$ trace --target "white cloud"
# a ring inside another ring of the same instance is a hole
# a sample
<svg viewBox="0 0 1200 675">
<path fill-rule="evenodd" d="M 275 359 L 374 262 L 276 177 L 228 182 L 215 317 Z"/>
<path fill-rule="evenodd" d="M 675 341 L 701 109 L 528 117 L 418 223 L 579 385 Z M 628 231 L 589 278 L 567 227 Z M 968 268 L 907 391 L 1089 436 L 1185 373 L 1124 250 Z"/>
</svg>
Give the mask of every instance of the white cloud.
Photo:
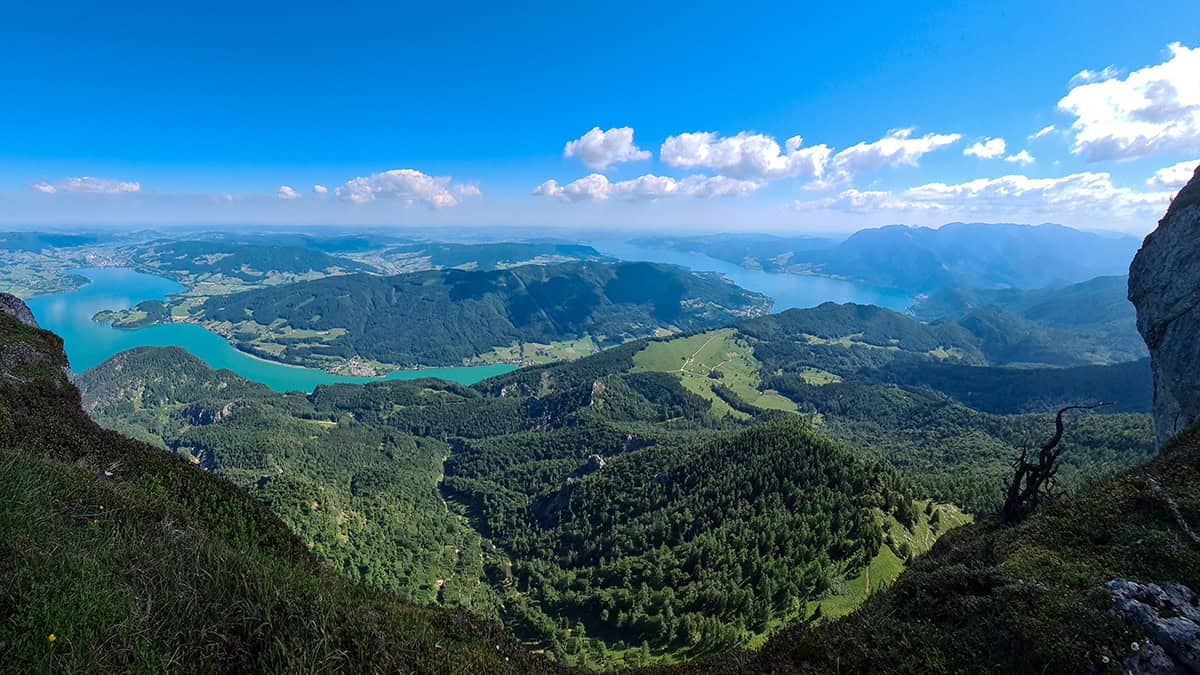
<svg viewBox="0 0 1200 675">
<path fill-rule="evenodd" d="M 594 173 L 562 186 L 554 180 L 545 181 L 533 191 L 533 195 L 546 196 L 569 202 L 592 201 L 603 201 L 611 198 L 635 201 L 641 201 L 672 197 L 710 198 L 747 195 L 763 187 L 763 183 L 721 176 L 708 177 L 696 175 L 681 179 L 647 174 L 631 180 L 612 182 L 602 174 Z"/>
<path fill-rule="evenodd" d="M 1087 69 L 1082 70 L 1073 76 L 1069 82 L 1069 86 L 1073 87 L 1078 85 L 1105 81 L 1119 77 L 1121 75 L 1121 71 L 1111 64 L 1099 71 L 1094 71 Z"/>
<path fill-rule="evenodd" d="M 591 174 L 562 186 L 554 179 L 547 180 L 534 189 L 532 195 L 552 197 L 568 201 L 602 200 L 608 198 L 611 184 L 606 177 L 601 174 Z"/>
<path fill-rule="evenodd" d="M 312 187 L 312 191 L 317 194 L 325 194 L 328 192 L 328 188 L 325 185 L 317 184 Z"/>
<path fill-rule="evenodd" d="M 296 190 L 289 186 L 284 185 L 279 187 L 277 193 L 278 198 L 285 200 L 293 200 L 301 198 Z"/>
<path fill-rule="evenodd" d="M 1200 150 L 1200 48 L 1192 49 L 1176 43 L 1169 46 L 1170 56 L 1165 62 L 1131 72 L 1127 77 L 1093 81 L 1075 86 L 1058 103 L 1059 109 L 1076 117 L 1071 128 L 1074 135 L 1073 152 L 1084 156 L 1090 161 L 1128 159 L 1177 151 Z"/>
<path fill-rule="evenodd" d="M 852 188 L 845 190 L 835 197 L 820 200 L 795 202 L 794 206 L 801 211 L 828 209 L 851 212 L 876 211 L 884 210 L 888 211 L 945 210 L 945 206 L 938 203 L 927 203 L 906 200 L 901 196 L 885 191 L 862 191 Z"/>
<path fill-rule="evenodd" d="M 1178 163 L 1158 170 L 1146 182 L 1147 186 L 1168 190 L 1177 190 L 1181 188 L 1191 179 L 1200 163 L 1200 159 L 1197 159 Z"/>
<path fill-rule="evenodd" d="M 650 159 L 650 153 L 637 147 L 633 139 L 634 130 L 630 127 L 612 128 L 603 132 L 598 126 L 585 133 L 581 138 L 567 142 L 562 155 L 567 158 L 576 157 L 589 169 L 603 171 L 613 164 Z"/>
<path fill-rule="evenodd" d="M 1052 124 L 1041 129 L 1028 137 L 1028 140 L 1036 140 L 1041 138 L 1055 131 L 1056 126 Z"/>
<path fill-rule="evenodd" d="M 481 189 L 475 184 L 458 184 L 451 187 L 456 197 L 463 198 L 478 197 L 482 196 Z"/>
<path fill-rule="evenodd" d="M 32 185 L 33 189 L 48 194 L 53 194 L 59 191 L 92 194 L 114 195 L 119 194 L 137 193 L 141 190 L 140 182 L 124 181 L 83 176 L 84 177 L 71 177 L 54 184 L 43 181 Z"/>
<path fill-rule="evenodd" d="M 846 182 L 858 174 L 875 171 L 883 167 L 918 166 L 921 156 L 958 142 L 961 138 L 961 134 L 928 134 L 918 137 L 913 137 L 914 128 L 890 130 L 881 140 L 869 143 L 862 142 L 838 152 L 834 157 L 832 163 L 834 171 L 830 183 Z"/>
<path fill-rule="evenodd" d="M 142 188 L 138 182 L 123 181 L 90 177 L 67 178 L 59 187 L 66 191 L 97 194 L 108 194 L 137 193 Z"/>
<path fill-rule="evenodd" d="M 474 186 L 452 184 L 450 177 L 433 177 L 414 169 L 396 169 L 350 180 L 335 190 L 337 198 L 356 203 L 366 203 L 381 198 L 399 199 L 406 207 L 420 203 L 433 208 L 453 207 L 459 205 L 459 197 L 478 196 L 479 190 Z"/>
<path fill-rule="evenodd" d="M 684 169 L 706 168 L 735 179 L 767 180 L 789 176 L 820 177 L 832 152 L 825 144 L 803 148 L 801 136 L 788 137 L 782 149 L 774 138 L 761 134 L 741 132 L 731 137 L 722 137 L 714 132 L 694 132 L 668 137 L 660 148 L 660 159 L 669 165 Z"/>
<path fill-rule="evenodd" d="M 1035 157 L 1029 153 L 1027 149 L 1023 149 L 1019 152 L 1008 156 L 1004 158 L 1006 162 L 1019 164 L 1022 166 L 1028 166 L 1032 164 L 1036 161 Z"/>
<path fill-rule="evenodd" d="M 964 149 L 963 154 L 966 156 L 973 156 L 984 159 L 995 159 L 1005 154 L 1007 146 L 1006 141 L 1002 138 L 988 138 L 983 141 L 979 141 Z"/>
<path fill-rule="evenodd" d="M 905 212 L 934 211 L 995 219 L 1011 218 L 1018 221 L 1042 218 L 1060 219 L 1071 214 L 1094 221 L 1097 214 L 1129 216 L 1136 214 L 1154 215 L 1165 209 L 1172 196 L 1170 192 L 1139 192 L 1114 185 L 1108 173 L 1084 172 L 1057 178 L 1031 178 L 1021 175 L 979 179 L 956 184 L 931 183 L 895 192 L 847 190 L 833 198 L 795 203 L 800 210 L 826 209 L 861 213 L 882 210 Z"/>
</svg>

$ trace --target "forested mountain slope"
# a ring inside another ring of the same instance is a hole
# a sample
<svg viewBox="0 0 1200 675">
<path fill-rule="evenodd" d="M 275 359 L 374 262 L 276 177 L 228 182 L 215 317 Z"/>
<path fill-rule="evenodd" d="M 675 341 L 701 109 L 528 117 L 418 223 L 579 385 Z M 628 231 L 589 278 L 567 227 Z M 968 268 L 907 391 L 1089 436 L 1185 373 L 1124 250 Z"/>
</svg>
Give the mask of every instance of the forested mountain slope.
<svg viewBox="0 0 1200 675">
<path fill-rule="evenodd" d="M 97 427 L 80 409 L 78 391 L 65 379 L 61 340 L 0 311 L 0 502 L 0 662 L 15 672 L 161 672 L 183 668 L 203 672 L 353 671 L 447 673 L 476 672 L 554 672 L 552 664 L 516 646 L 495 626 L 465 614 L 404 604 L 393 595 L 346 582 L 327 572 L 278 518 L 241 490 L 160 450 Z"/>
<path fill-rule="evenodd" d="M 1015 301 L 1011 310 L 995 304 L 976 305 L 952 317 L 936 317 L 932 311 L 923 321 L 876 306 L 826 303 L 811 309 L 793 309 L 736 324 L 741 331 L 751 336 L 805 338 L 810 344 L 804 348 L 813 352 L 825 345 L 830 353 L 840 346 L 875 348 L 874 362 L 911 361 L 914 355 L 927 362 L 932 355 L 942 362 L 975 365 L 1011 365 L 1023 367 L 1063 367 L 1117 363 L 1145 358 L 1147 352 L 1137 333 L 1131 306 L 1108 282 L 1096 293 L 1069 293 L 1060 299 L 1050 299 L 1025 306 Z M 1093 321 L 1078 318 L 1078 308 L 1097 306 L 1098 317 L 1113 316 L 1111 321 L 1100 318 Z M 999 296 L 1023 298 L 1026 293 L 1044 297 L 1043 292 L 1017 292 Z"/>
<path fill-rule="evenodd" d="M 982 513 L 998 507 L 1001 485 L 1012 458 L 1054 425 L 1048 413 L 1070 403 L 1109 402 L 1102 412 L 1082 418 L 1065 443 L 1071 448 L 1059 477 L 1062 487 L 1073 488 L 1145 460 L 1155 451 L 1149 413 L 1151 386 L 1147 362 L 1073 369 L 1018 369 L 972 365 L 981 357 L 956 326 L 929 326 L 887 310 L 850 305 L 825 305 L 811 310 L 796 310 L 739 323 L 737 327 L 683 337 L 630 343 L 575 362 L 521 369 L 474 386 L 488 394 L 549 399 L 592 386 L 610 373 L 649 370 L 677 377 L 686 391 L 701 397 L 710 416 L 740 423 L 798 411 L 833 437 L 900 470 L 917 488 L 917 494 Z"/>
<path fill-rule="evenodd" d="M 181 350 L 147 348 L 123 353 L 80 377 L 88 410 L 109 426 L 161 437 L 164 446 L 247 490 L 277 513 L 324 563 L 347 578 L 421 601 L 467 606 L 475 613 L 501 617 L 519 635 L 549 649 L 565 662 L 594 666 L 645 662 L 711 653 L 739 645 L 829 596 L 853 603 L 860 597 L 842 587 L 878 559 L 887 562 L 876 583 L 962 518 L 953 507 L 938 507 L 945 520 L 935 527 L 894 472 L 826 440 L 796 416 L 763 425 L 711 416 L 709 401 L 682 388 L 677 377 L 657 372 L 625 373 L 622 368 L 544 397 L 494 396 L 434 380 L 320 387 L 310 397 L 274 394 L 224 371 L 212 372 Z M 434 491 L 446 456 L 444 491 L 450 511 Z"/>
<path fill-rule="evenodd" d="M 351 275 L 208 299 L 196 318 L 205 322 L 223 324 L 237 346 L 251 351 L 264 334 L 293 333 L 276 341 L 284 347 L 261 355 L 296 364 L 321 365 L 326 360 L 356 357 L 402 366 L 459 364 L 497 349 L 528 342 L 544 343 L 588 337 L 603 346 L 665 330 L 690 330 L 718 326 L 736 318 L 761 314 L 770 304 L 765 297 L 736 287 L 716 275 L 693 273 L 673 266 L 644 263 L 579 263 L 533 265 L 495 271 L 442 270 L 392 276 Z M 305 338 L 303 331 L 318 331 L 320 337 Z"/>
<path fill-rule="evenodd" d="M 1031 290 L 1015 289 L 944 289 L 920 299 L 909 311 L 924 322 L 951 318 L 976 336 L 982 348 L 997 360 L 1065 366 L 1137 360 L 1147 355 L 1146 346 L 1137 331 L 1134 307 L 1127 299 L 1127 276 L 1109 276 L 1063 287 Z"/>
<path fill-rule="evenodd" d="M 1189 623 L 1176 614 L 1175 642 L 1156 630 L 1167 626 L 1173 611 L 1151 600 L 1155 593 L 1146 586 L 1200 588 L 1200 545 L 1183 525 L 1200 523 L 1200 429 L 1192 429 L 1168 444 L 1154 461 L 1066 498 L 1010 529 L 989 520 L 948 533 L 928 554 L 919 558 L 885 591 L 875 595 L 850 617 L 814 626 L 798 625 L 776 636 L 759 652 L 746 652 L 671 669 L 670 673 L 854 673 L 1185 672 Z M 1125 621 L 1116 610 L 1110 583 L 1117 579 L 1141 584 L 1140 598 L 1146 603 Z M 1176 651 L 1168 656 L 1160 644 L 1169 644 Z"/>
</svg>

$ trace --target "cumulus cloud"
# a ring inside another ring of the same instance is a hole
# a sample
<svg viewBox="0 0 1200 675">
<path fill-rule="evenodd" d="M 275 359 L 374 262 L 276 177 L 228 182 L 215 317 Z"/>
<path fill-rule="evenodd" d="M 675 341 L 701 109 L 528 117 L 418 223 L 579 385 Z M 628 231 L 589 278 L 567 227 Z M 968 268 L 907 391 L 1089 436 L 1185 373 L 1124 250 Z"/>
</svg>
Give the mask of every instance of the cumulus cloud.
<svg viewBox="0 0 1200 675">
<path fill-rule="evenodd" d="M 618 199 L 633 201 L 645 201 L 671 197 L 711 198 L 747 195 L 761 188 L 763 183 L 720 176 L 709 177 L 696 175 L 681 179 L 647 174 L 631 180 L 612 182 L 605 175 L 594 173 L 562 186 L 552 179 L 544 182 L 533 191 L 534 195 L 550 197 L 568 202 L 599 201 Z"/>
<path fill-rule="evenodd" d="M 597 126 L 592 129 L 579 138 L 566 143 L 563 154 L 567 158 L 577 158 L 587 167 L 601 172 L 613 164 L 650 159 L 650 153 L 637 147 L 633 139 L 634 130 L 630 127 L 612 128 L 604 132 Z"/>
<path fill-rule="evenodd" d="M 1192 177 L 1195 171 L 1200 164 L 1200 159 L 1196 159 L 1178 163 L 1158 170 L 1146 182 L 1147 186 L 1168 190 L 1177 190 L 1183 187 Z"/>
<path fill-rule="evenodd" d="M 833 175 L 829 182 L 836 183 L 848 181 L 855 175 L 878 170 L 883 167 L 917 166 L 924 155 L 958 142 L 961 138 L 960 134 L 938 134 L 932 133 L 917 137 L 913 136 L 915 128 L 894 129 L 878 140 L 870 143 L 862 142 L 838 152 L 832 159 Z"/>
<path fill-rule="evenodd" d="M 984 159 L 993 159 L 1004 155 L 1007 147 L 1006 142 L 1003 138 L 990 138 L 977 142 L 964 149 L 963 154 L 966 156 L 973 156 Z"/>
<path fill-rule="evenodd" d="M 1019 164 L 1022 166 L 1027 166 L 1033 164 L 1037 159 L 1029 153 L 1027 149 L 1023 149 L 1019 152 L 1008 156 L 1004 158 L 1006 162 Z"/>
<path fill-rule="evenodd" d="M 450 177 L 433 177 L 414 169 L 396 169 L 350 180 L 335 190 L 336 197 L 354 203 L 365 203 L 381 199 L 398 199 L 406 206 L 421 204 L 434 208 L 452 207 L 458 205 L 461 198 L 480 195 L 479 187 L 453 184 Z"/>
<path fill-rule="evenodd" d="M 80 193 L 110 195 L 136 193 L 141 189 L 140 182 L 124 181 L 83 176 L 67 178 L 55 184 L 44 181 L 33 184 L 32 188 L 42 193 L 51 194 L 61 191 Z"/>
<path fill-rule="evenodd" d="M 284 185 L 279 187 L 277 193 L 278 198 L 285 200 L 292 200 L 299 199 L 300 195 L 296 190 L 289 186 Z"/>
<path fill-rule="evenodd" d="M 317 184 L 312 186 L 312 191 L 317 194 L 325 194 L 328 192 L 328 188 L 325 185 Z"/>
<path fill-rule="evenodd" d="M 911 211 L 936 211 L 995 218 L 1060 217 L 1069 214 L 1092 216 L 1097 213 L 1129 215 L 1140 213 L 1155 214 L 1165 209 L 1172 196 L 1171 192 L 1139 192 L 1113 184 L 1110 174 L 1101 172 L 1083 172 L 1058 178 L 1031 178 L 1021 175 L 1010 175 L 997 178 L 985 178 L 955 184 L 931 183 L 895 192 L 864 192 L 849 190 L 827 199 L 795 203 L 796 207 L 803 210 L 829 209 L 853 212 L 880 210 Z"/>
<path fill-rule="evenodd" d="M 819 145 L 803 148 L 801 136 L 788 137 L 782 149 L 774 138 L 762 134 L 742 132 L 730 137 L 722 137 L 714 132 L 695 132 L 668 137 L 660 148 L 660 159 L 669 165 L 683 169 L 707 168 L 723 175 L 737 179 L 762 181 L 790 176 L 821 177 L 832 152 L 827 145 Z"/>
<path fill-rule="evenodd" d="M 1028 140 L 1036 140 L 1041 138 L 1055 131 L 1056 126 L 1052 124 L 1047 126 L 1046 126 L 1041 129 L 1028 137 Z"/>
<path fill-rule="evenodd" d="M 1071 128 L 1074 138 L 1072 151 L 1091 161 L 1128 159 L 1170 152 L 1200 150 L 1200 48 L 1192 49 L 1174 42 L 1169 48 L 1170 56 L 1166 61 L 1131 72 L 1127 76 L 1085 82 L 1073 87 L 1058 103 L 1059 109 L 1075 118 Z"/>
</svg>

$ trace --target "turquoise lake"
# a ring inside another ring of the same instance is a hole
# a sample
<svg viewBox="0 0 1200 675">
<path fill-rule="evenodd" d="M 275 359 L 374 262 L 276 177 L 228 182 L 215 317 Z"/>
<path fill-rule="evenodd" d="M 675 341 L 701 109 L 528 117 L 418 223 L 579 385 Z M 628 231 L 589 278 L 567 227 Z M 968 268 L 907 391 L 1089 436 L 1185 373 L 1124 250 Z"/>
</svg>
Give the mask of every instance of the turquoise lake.
<svg viewBox="0 0 1200 675">
<path fill-rule="evenodd" d="M 90 283 L 75 291 L 34 297 L 27 302 L 41 326 L 62 336 L 73 371 L 86 371 L 118 352 L 142 346 L 176 346 L 184 348 L 214 368 L 226 368 L 278 391 L 310 391 L 318 385 L 339 382 L 362 383 L 380 379 L 411 379 L 435 377 L 468 385 L 512 370 L 516 367 L 506 364 L 397 371 L 383 378 L 363 378 L 334 375 L 323 371 L 261 360 L 238 350 L 224 338 L 200 326 L 189 324 L 164 324 L 132 330 L 120 329 L 91 320 L 98 311 L 126 309 L 146 300 L 163 299 L 185 288 L 169 279 L 122 268 L 87 268 L 70 272 L 90 279 Z M 827 301 L 873 304 L 903 312 L 913 299 L 900 291 L 874 288 L 842 280 L 750 270 L 706 256 L 634 245 L 619 241 L 594 242 L 603 253 L 625 260 L 644 260 L 681 265 L 697 271 L 718 272 L 744 288 L 763 293 L 774 300 L 773 311 L 815 306 Z"/>
<path fill-rule="evenodd" d="M 364 378 L 333 375 L 324 371 L 275 363 L 253 357 L 238 350 L 222 337 L 200 326 L 189 324 L 156 325 L 134 330 L 116 329 L 109 324 L 92 321 L 92 317 L 99 311 L 126 309 L 146 300 L 162 299 L 185 288 L 171 280 L 122 268 L 87 268 L 70 272 L 90 279 L 90 283 L 75 291 L 34 297 L 27 302 L 41 326 L 61 336 L 73 371 L 81 372 L 95 366 L 118 352 L 142 346 L 177 346 L 185 349 L 215 369 L 228 369 L 248 379 L 262 383 L 277 391 L 310 391 L 318 385 L 340 382 L 363 383 L 378 379 L 401 380 L 434 377 L 464 384 L 470 384 L 514 370 L 515 366 L 504 364 L 397 371 L 383 378 Z"/>
</svg>

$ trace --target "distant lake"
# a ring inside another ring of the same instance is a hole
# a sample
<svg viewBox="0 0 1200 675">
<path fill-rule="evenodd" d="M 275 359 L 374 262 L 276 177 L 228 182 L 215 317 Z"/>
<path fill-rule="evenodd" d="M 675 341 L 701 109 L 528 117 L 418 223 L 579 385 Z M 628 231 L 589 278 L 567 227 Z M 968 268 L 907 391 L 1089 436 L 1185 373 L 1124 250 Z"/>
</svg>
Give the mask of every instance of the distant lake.
<svg viewBox="0 0 1200 675">
<path fill-rule="evenodd" d="M 618 240 L 597 240 L 589 243 L 601 253 L 621 260 L 654 262 L 674 264 L 697 271 L 718 272 L 742 288 L 767 295 L 775 302 L 771 311 L 778 312 L 789 309 L 814 307 L 825 302 L 869 304 L 903 312 L 913 303 L 913 297 L 899 290 L 878 288 L 849 281 L 818 276 L 768 272 L 749 269 L 702 254 L 634 244 Z"/>
<path fill-rule="evenodd" d="M 339 382 L 362 383 L 380 379 L 403 380 L 432 377 L 465 384 L 470 384 L 514 370 L 515 366 L 504 364 L 397 371 L 383 378 L 366 378 L 335 375 L 319 370 L 265 361 L 240 351 L 224 338 L 200 326 L 191 324 L 165 324 L 130 330 L 114 328 L 107 323 L 93 322 L 92 317 L 99 311 L 127 309 L 145 300 L 162 299 L 185 288 L 171 280 L 122 268 L 87 268 L 70 272 L 90 279 L 91 283 L 73 291 L 34 297 L 27 302 L 41 326 L 61 336 L 73 371 L 81 372 L 97 365 L 116 353 L 141 346 L 177 346 L 185 349 L 215 369 L 228 369 L 248 379 L 262 383 L 277 391 L 311 391 L 315 386 Z"/>
</svg>

